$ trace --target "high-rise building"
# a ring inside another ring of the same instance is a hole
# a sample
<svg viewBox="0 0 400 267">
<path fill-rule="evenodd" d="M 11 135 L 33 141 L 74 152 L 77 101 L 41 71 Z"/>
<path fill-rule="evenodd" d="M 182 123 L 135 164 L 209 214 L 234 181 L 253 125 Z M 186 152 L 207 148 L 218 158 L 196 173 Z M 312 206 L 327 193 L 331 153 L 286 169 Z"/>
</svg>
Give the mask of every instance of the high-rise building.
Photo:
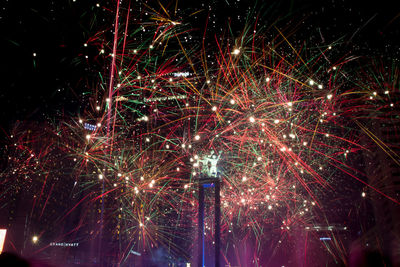
<svg viewBox="0 0 400 267">
<path fill-rule="evenodd" d="M 373 208 L 376 226 L 363 236 L 362 240 L 363 246 L 367 249 L 373 249 L 378 250 L 391 259 L 394 264 L 400 264 L 400 161 L 400 110 L 392 103 L 374 113 L 375 117 L 368 126 L 363 129 L 367 136 L 363 142 L 370 150 L 364 153 L 365 163 L 365 171 L 368 178 L 368 182 L 371 187 L 365 193 L 365 197 L 370 200 Z"/>
</svg>

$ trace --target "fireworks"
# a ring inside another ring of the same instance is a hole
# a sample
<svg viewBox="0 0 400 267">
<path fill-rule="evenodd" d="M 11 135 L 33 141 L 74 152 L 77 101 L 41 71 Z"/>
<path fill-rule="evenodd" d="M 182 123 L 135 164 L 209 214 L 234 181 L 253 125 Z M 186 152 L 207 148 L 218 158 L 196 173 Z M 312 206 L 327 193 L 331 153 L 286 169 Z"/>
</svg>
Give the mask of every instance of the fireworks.
<svg viewBox="0 0 400 267">
<path fill-rule="evenodd" d="M 227 258 L 232 256 L 230 251 L 239 249 L 234 245 L 249 242 L 254 249 L 250 260 L 258 261 L 260 257 L 273 257 L 283 240 L 326 219 L 328 201 L 325 195 L 333 193 L 343 180 L 356 178 L 363 181 L 362 174 L 348 162 L 350 156 L 368 148 L 360 141 L 362 133 L 367 131 L 359 122 L 374 106 L 371 101 L 393 95 L 384 84 L 377 84 L 378 88 L 370 89 L 371 81 L 360 82 L 346 68 L 349 58 L 334 63 L 328 58 L 335 48 L 334 44 L 317 47 L 311 51 L 293 44 L 278 28 L 250 30 L 254 25 L 248 22 L 240 36 L 221 34 L 207 47 L 191 40 L 196 34 L 185 22 L 185 18 L 175 18 L 165 9 L 160 13 L 149 7 L 150 19 L 137 23 L 128 10 L 118 6 L 112 40 L 105 34 L 99 33 L 83 45 L 98 50 L 99 60 L 107 65 L 97 84 L 82 96 L 81 113 L 77 116 L 60 118 L 47 133 L 52 136 L 45 140 L 16 132 L 15 149 L 19 151 L 10 161 L 19 161 L 9 169 L 32 180 L 43 174 L 47 177 L 59 176 L 71 180 L 71 188 L 66 189 L 73 200 L 56 222 L 63 221 L 79 209 L 92 210 L 82 216 L 81 223 L 68 233 L 70 239 L 93 240 L 102 234 L 108 224 L 113 225 L 110 240 L 119 244 L 118 263 L 124 263 L 132 251 L 144 253 L 158 247 L 166 249 L 171 255 L 188 259 L 192 258 L 197 208 L 197 181 L 199 177 L 199 158 L 214 153 L 220 155 L 219 169 L 222 180 L 221 194 L 223 255 Z M 32 208 L 32 213 L 44 212 L 47 201 L 43 191 L 48 190 L 47 179 L 38 180 L 41 187 L 37 200 L 43 206 Z M 210 244 L 214 227 L 213 217 L 205 217 L 206 238 Z M 24 146 L 24 140 L 38 142 L 40 147 Z M 206 198 L 207 214 L 211 215 L 212 199 Z M 95 225 L 88 225 L 83 221 L 98 218 Z M 273 43 L 267 36 L 272 33 L 276 35 Z M 13 182 L 20 187 L 26 182 Z M 52 150 L 56 155 L 49 159 Z M 85 235 L 83 229 L 92 233 Z M 396 104 L 390 99 L 390 106 Z"/>
</svg>

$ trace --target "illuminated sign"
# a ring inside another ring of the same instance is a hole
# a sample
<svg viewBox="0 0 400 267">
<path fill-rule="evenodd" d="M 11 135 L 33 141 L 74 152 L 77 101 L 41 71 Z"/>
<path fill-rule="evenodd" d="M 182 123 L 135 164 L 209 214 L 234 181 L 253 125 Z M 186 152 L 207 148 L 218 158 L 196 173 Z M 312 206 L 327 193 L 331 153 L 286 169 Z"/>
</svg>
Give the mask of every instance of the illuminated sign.
<svg viewBox="0 0 400 267">
<path fill-rule="evenodd" d="M 51 241 L 50 246 L 65 247 L 78 247 L 79 245 L 79 243 L 75 243 L 59 242 L 52 242 Z"/>
<path fill-rule="evenodd" d="M 174 77 L 187 77 L 191 74 L 188 72 L 175 72 L 177 73 L 173 73 Z"/>
<path fill-rule="evenodd" d="M 87 123 L 84 123 L 84 128 L 91 131 L 95 131 L 97 127 L 95 125 Z"/>
<path fill-rule="evenodd" d="M 329 237 L 320 237 L 320 240 L 323 241 L 328 241 L 332 239 Z"/>
<path fill-rule="evenodd" d="M 185 99 L 188 97 L 185 95 L 179 95 L 175 96 L 161 97 L 150 98 L 144 99 L 144 102 L 154 102 L 159 101 L 174 100 L 181 99 Z"/>
<path fill-rule="evenodd" d="M 117 96 L 116 99 L 116 101 L 128 101 L 129 99 L 123 96 Z"/>
</svg>

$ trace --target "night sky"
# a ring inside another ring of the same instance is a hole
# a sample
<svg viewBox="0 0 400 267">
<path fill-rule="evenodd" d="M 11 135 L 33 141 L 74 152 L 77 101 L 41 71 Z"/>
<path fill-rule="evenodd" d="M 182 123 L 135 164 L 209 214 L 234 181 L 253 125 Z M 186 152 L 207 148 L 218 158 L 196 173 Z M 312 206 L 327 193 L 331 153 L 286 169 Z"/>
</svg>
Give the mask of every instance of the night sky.
<svg viewBox="0 0 400 267">
<path fill-rule="evenodd" d="M 84 43 L 99 31 L 110 28 L 114 18 L 112 1 L 27 1 L 23 2 L 6 0 L 2 3 L 0 11 L 1 43 L 3 53 L 1 63 L 1 115 L 3 128 L 7 128 L 9 124 L 16 120 L 40 120 L 49 115 L 54 115 L 56 111 L 73 115 L 79 110 L 79 94 L 94 82 L 94 76 L 105 68 L 98 61 L 94 63 L 93 57 L 85 58 L 91 52 L 89 47 L 84 47 Z M 340 42 L 338 55 L 371 56 L 379 56 L 390 59 L 397 59 L 399 55 L 399 8 L 388 1 L 346 1 L 342 0 L 322 1 L 307 0 L 303 1 L 242 1 L 200 1 L 179 3 L 183 15 L 196 10 L 202 10 L 196 18 L 191 18 L 191 25 L 198 35 L 202 34 L 207 16 L 211 19 L 207 30 L 218 32 L 226 28 L 227 20 L 231 22 L 232 29 L 240 31 L 248 9 L 256 4 L 264 11 L 259 21 L 268 24 L 276 22 L 279 27 L 296 24 L 297 28 L 292 38 L 320 45 L 335 42 Z M 165 1 L 166 6 L 174 3 Z"/>
<path fill-rule="evenodd" d="M 0 4 L 1 69 L 0 98 L 1 129 L 4 145 L 2 187 L 11 194 L 19 194 L 10 203 L 21 197 L 23 191 L 33 199 L 31 213 L 38 226 L 32 227 L 29 234 L 37 234 L 46 215 L 64 218 L 78 206 L 83 211 L 62 222 L 71 228 L 86 218 L 83 210 L 90 210 L 93 219 L 104 215 L 119 227 L 120 218 L 140 229 L 146 223 L 157 225 L 163 231 L 181 211 L 187 218 L 181 225 L 193 223 L 197 198 L 193 185 L 198 186 L 199 156 L 209 160 L 214 150 L 225 154 L 223 200 L 224 222 L 238 222 L 224 225 L 224 238 L 237 237 L 252 231 L 257 219 L 240 213 L 259 214 L 267 228 L 254 235 L 267 237 L 264 247 L 280 244 L 286 231 L 299 239 L 292 244 L 306 244 L 296 236 L 296 228 L 315 233 L 321 226 L 345 227 L 351 237 L 358 238 L 375 223 L 370 192 L 397 204 L 400 191 L 385 191 L 369 180 L 380 176 L 372 170 L 381 151 L 383 161 L 399 164 L 398 147 L 398 69 L 400 54 L 400 8 L 387 1 L 308 0 L 258 1 L 233 0 L 159 1 L 128 1 L 122 0 L 118 49 L 115 61 L 112 46 L 117 1 L 68 0 L 16 1 L 7 0 Z M 131 7 L 127 45 L 122 45 L 122 31 L 128 11 Z M 53 243 L 55 234 L 42 228 L 43 239 Z M 171 20 L 166 20 L 162 9 L 173 10 L 178 10 Z M 252 35 L 252 31 L 241 34 L 245 25 L 264 30 Z M 51 213 L 47 206 L 56 205 L 59 200 L 65 207 Z M 170 238 L 181 238 L 179 225 L 174 226 Z M 109 213 L 104 212 L 103 197 L 111 199 Z M 319 205 L 320 200 L 324 212 L 317 218 L 312 216 Z M 95 226 L 81 235 L 91 241 Z M 279 254 L 291 251 L 283 243 Z M 120 234 L 111 226 L 110 238 Z M 387 148 L 374 134 L 388 141 Z M 266 235 L 274 227 L 279 235 Z M 182 78 L 180 70 L 193 72 Z M 151 10 L 164 16 L 149 16 Z M 116 68 L 111 82 L 111 65 Z M 191 240 L 182 238 L 182 247 Z M 51 226 L 58 231 L 58 221 Z M 186 59 L 196 61 L 191 66 Z M 144 33 L 146 24 L 151 31 Z M 130 239 L 131 231 L 124 232 Z M 240 43 L 240 37 L 249 38 Z M 164 54 L 163 47 L 171 49 Z M 273 256 L 285 260 L 285 256 Z M 252 47 L 251 40 L 258 42 Z"/>
</svg>

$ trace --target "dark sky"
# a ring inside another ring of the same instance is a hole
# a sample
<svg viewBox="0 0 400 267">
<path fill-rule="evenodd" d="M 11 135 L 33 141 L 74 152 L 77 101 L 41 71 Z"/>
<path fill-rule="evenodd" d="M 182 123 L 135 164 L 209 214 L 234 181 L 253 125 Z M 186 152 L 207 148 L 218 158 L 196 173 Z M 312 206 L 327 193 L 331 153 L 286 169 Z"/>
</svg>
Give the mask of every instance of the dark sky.
<svg viewBox="0 0 400 267">
<path fill-rule="evenodd" d="M 47 0 L 33 1 L 17 1 L 5 0 L 0 5 L 0 27 L 2 52 L 0 89 L 2 128 L 6 129 L 8 125 L 17 119 L 39 119 L 52 114 L 57 110 L 64 110 L 68 113 L 75 113 L 78 107 L 76 94 L 84 90 L 85 80 L 96 71 L 99 66 L 91 66 L 91 62 L 82 60 L 82 55 L 87 53 L 83 44 L 97 32 L 110 27 L 114 17 L 115 1 L 64 0 L 54 1 Z M 264 12 L 263 23 L 271 23 L 280 18 L 282 24 L 297 24 L 305 20 L 293 38 L 303 39 L 308 42 L 319 44 L 332 42 L 342 38 L 343 42 L 341 49 L 347 53 L 364 56 L 382 56 L 391 59 L 399 58 L 399 49 L 400 9 L 388 1 L 347 1 L 341 0 L 319 1 L 313 0 L 293 1 L 257 1 L 233 0 L 205 1 L 179 1 L 183 13 L 188 10 L 206 9 L 197 21 L 192 21 L 193 27 L 203 28 L 204 16 L 209 15 L 215 22 L 210 30 L 216 32 L 226 24 L 227 18 L 231 19 L 233 27 L 240 29 L 247 7 L 253 7 L 255 2 Z M 174 1 L 162 1 L 166 6 Z M 137 5 L 136 1 L 132 1 L 131 6 Z M 123 1 L 124 5 L 129 1 Z"/>
</svg>

